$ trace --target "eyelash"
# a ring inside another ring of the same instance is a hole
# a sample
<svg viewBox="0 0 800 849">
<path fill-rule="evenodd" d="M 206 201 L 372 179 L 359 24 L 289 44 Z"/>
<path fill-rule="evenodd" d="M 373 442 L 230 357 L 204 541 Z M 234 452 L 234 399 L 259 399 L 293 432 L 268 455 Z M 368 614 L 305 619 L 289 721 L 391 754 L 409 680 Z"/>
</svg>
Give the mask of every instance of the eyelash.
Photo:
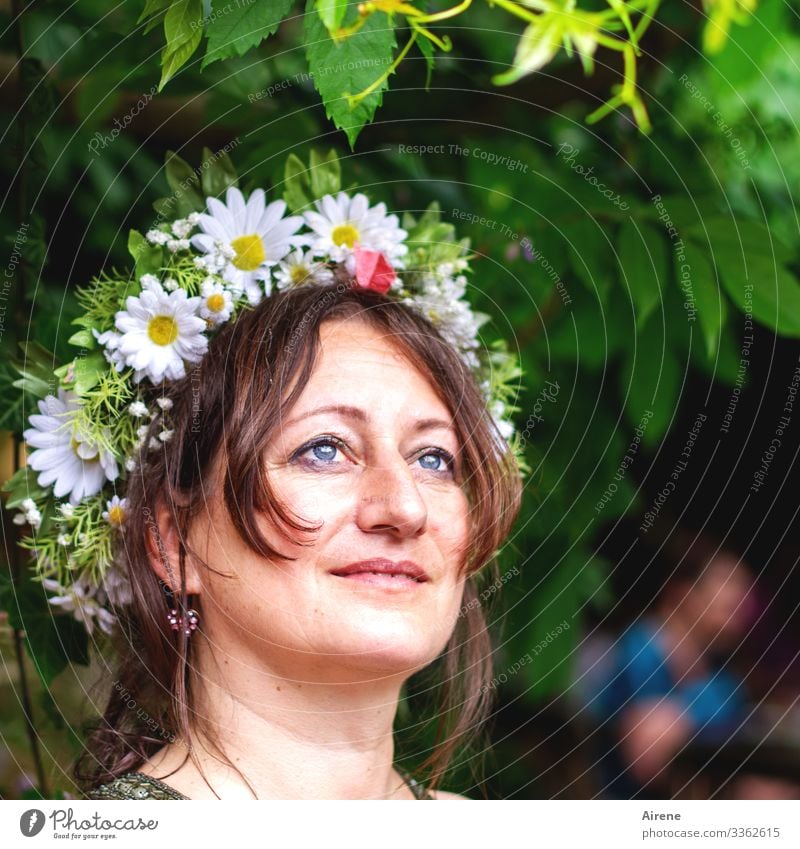
<svg viewBox="0 0 800 849">
<path fill-rule="evenodd" d="M 303 459 L 302 455 L 314 448 L 323 445 L 332 445 L 342 452 L 346 447 L 342 440 L 329 435 L 325 435 L 316 438 L 306 443 L 295 451 L 291 458 L 291 463 L 300 462 L 313 468 L 327 467 L 331 464 L 317 459 L 311 460 Z M 430 447 L 418 456 L 417 460 L 430 455 L 437 456 L 446 461 L 450 466 L 449 470 L 426 469 L 438 474 L 448 473 L 455 477 L 455 459 L 451 453 L 442 448 Z"/>
</svg>

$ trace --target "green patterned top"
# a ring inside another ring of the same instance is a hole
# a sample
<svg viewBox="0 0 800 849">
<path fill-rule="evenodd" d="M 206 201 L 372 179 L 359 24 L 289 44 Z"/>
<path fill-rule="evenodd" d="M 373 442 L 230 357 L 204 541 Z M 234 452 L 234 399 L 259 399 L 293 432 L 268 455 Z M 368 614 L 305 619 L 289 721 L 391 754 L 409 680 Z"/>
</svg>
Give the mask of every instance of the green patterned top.
<svg viewBox="0 0 800 849">
<path fill-rule="evenodd" d="M 170 786 L 150 776 L 134 771 L 125 774 L 106 784 L 102 784 L 89 791 L 86 795 L 86 799 L 101 800 L 186 800 L 190 799 Z M 417 800 L 434 800 L 423 784 L 418 782 L 405 771 L 396 767 Z"/>
</svg>

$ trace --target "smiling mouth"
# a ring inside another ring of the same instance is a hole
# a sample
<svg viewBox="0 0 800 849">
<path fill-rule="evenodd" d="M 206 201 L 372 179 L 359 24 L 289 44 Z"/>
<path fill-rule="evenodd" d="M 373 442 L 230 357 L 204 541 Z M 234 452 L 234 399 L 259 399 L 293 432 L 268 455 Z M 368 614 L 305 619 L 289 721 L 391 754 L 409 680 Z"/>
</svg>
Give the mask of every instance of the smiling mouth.
<svg viewBox="0 0 800 849">
<path fill-rule="evenodd" d="M 331 570 L 330 574 L 340 578 L 378 586 L 395 587 L 420 585 L 429 581 L 428 576 L 420 566 L 410 561 L 404 561 L 397 563 L 384 559 L 377 559 L 350 564 L 337 569 Z"/>
</svg>

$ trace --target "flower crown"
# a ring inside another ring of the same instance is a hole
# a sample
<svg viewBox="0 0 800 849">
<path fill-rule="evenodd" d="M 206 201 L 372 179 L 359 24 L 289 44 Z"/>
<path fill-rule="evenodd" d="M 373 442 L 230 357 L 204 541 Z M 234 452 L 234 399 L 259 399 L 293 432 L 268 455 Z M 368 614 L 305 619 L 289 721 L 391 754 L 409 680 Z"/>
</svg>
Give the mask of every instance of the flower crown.
<svg viewBox="0 0 800 849">
<path fill-rule="evenodd" d="M 83 350 L 74 360 L 54 370 L 43 351 L 34 365 L 27 361 L 20 385 L 41 399 L 23 435 L 29 449 L 28 463 L 4 487 L 11 493 L 6 506 L 19 509 L 14 521 L 32 528 L 20 544 L 34 554 L 37 574 L 50 594 L 50 604 L 74 615 L 91 633 L 95 624 L 108 634 L 114 625 L 113 609 L 131 602 L 129 581 L 113 562 L 114 535 L 124 531 L 127 502 L 124 496 L 126 476 L 135 469 L 141 452 L 158 449 L 171 438 L 169 385 L 186 375 L 186 365 L 200 363 L 216 330 L 275 291 L 342 280 L 390 295 L 426 316 L 473 370 L 498 431 L 498 451 L 513 451 L 522 473 L 528 472 L 519 438 L 507 416 L 519 409 L 512 404 L 522 371 L 502 340 L 484 349 L 477 333 L 489 316 L 474 312 L 464 296 L 469 268 L 469 241 L 456 239 L 454 226 L 442 221 L 435 203 L 419 218 L 388 214 L 384 203 L 372 205 L 366 195 L 341 192 L 340 164 L 333 153 L 325 157 L 312 155 L 309 169 L 294 155 L 287 162 L 284 198 L 267 204 L 264 190 L 257 188 L 244 197 L 228 157 L 217 154 L 204 162 L 202 178 L 177 156 L 168 157 L 167 176 L 174 195 L 155 204 L 161 221 L 144 235 L 132 230 L 127 244 L 136 266 L 133 277 L 104 275 L 76 292 L 84 313 L 73 322 L 82 328 L 68 340 Z"/>
</svg>

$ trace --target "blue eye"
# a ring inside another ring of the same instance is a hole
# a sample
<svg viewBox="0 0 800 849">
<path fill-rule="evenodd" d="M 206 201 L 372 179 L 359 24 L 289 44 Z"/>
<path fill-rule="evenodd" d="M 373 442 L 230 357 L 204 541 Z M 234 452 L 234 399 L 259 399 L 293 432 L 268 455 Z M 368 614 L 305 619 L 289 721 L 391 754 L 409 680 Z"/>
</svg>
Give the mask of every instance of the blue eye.
<svg viewBox="0 0 800 849">
<path fill-rule="evenodd" d="M 431 471 L 438 472 L 448 471 L 442 466 L 449 465 L 449 472 L 454 473 L 454 459 L 452 455 L 443 449 L 436 449 L 429 451 L 418 458 L 423 468 Z"/>
<path fill-rule="evenodd" d="M 293 455 L 292 460 L 304 460 L 312 465 L 320 464 L 325 465 L 330 465 L 335 458 L 340 448 L 340 442 L 330 437 L 322 437 L 302 447 Z M 303 457 L 311 452 L 311 456 L 307 457 Z"/>
<path fill-rule="evenodd" d="M 339 449 L 331 443 L 318 443 L 310 448 L 317 460 L 324 461 L 332 460 Z"/>
</svg>

